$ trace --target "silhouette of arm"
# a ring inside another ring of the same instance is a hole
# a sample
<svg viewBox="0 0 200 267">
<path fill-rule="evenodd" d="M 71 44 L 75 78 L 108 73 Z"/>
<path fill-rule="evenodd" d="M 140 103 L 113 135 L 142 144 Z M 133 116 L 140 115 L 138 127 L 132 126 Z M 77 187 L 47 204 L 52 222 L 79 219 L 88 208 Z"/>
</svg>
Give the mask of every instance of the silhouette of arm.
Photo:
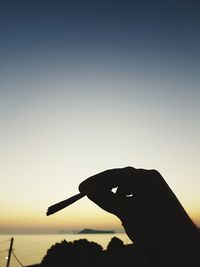
<svg viewBox="0 0 200 267">
<path fill-rule="evenodd" d="M 140 247 L 149 255 L 157 259 L 161 266 L 175 267 L 196 266 L 198 259 L 198 253 L 200 249 L 199 244 L 199 232 L 196 227 L 187 214 L 176 197 L 159 172 L 152 170 L 137 169 L 130 167 L 108 170 L 93 176 L 82 182 L 79 187 L 80 192 L 86 194 L 90 200 L 94 202 L 103 209 L 117 216 L 121 221 L 129 238 L 139 247 Z M 116 194 L 110 191 L 117 186 Z"/>
</svg>

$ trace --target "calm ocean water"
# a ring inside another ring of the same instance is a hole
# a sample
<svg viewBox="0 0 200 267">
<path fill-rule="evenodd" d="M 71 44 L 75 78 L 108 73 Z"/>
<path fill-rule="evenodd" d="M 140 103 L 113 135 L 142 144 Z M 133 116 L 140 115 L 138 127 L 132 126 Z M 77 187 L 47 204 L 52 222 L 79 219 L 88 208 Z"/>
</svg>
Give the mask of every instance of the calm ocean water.
<svg viewBox="0 0 200 267">
<path fill-rule="evenodd" d="M 122 240 L 126 244 L 131 243 L 126 234 L 121 233 L 119 234 L 87 234 L 83 235 L 79 234 L 70 234 L 48 235 L 0 235 L 0 267 L 6 267 L 6 261 L 7 261 L 6 257 L 8 253 L 7 251 L 3 251 L 8 249 L 10 244 L 8 240 L 12 237 L 14 238 L 14 242 L 13 246 L 15 254 L 23 265 L 30 265 L 36 263 L 40 263 L 43 257 L 46 253 L 47 249 L 57 242 L 61 242 L 62 240 L 71 241 L 79 239 L 84 238 L 90 241 L 93 241 L 101 245 L 105 249 L 110 241 L 112 237 L 116 236 Z M 16 259 L 12 256 L 11 258 L 10 267 L 20 267 L 20 266 Z"/>
</svg>

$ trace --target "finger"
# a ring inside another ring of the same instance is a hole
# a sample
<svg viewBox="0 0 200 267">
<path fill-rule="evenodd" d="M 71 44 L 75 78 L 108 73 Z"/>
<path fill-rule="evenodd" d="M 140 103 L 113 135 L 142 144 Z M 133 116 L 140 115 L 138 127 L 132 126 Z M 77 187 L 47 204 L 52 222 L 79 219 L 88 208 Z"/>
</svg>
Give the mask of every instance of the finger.
<svg viewBox="0 0 200 267">
<path fill-rule="evenodd" d="M 120 185 L 118 187 L 116 191 L 116 195 L 118 196 L 125 197 L 131 195 L 133 195 L 134 191 L 132 187 L 133 186 L 129 186 L 131 185 L 127 182 L 126 184 Z"/>
<path fill-rule="evenodd" d="M 111 191 L 101 192 L 102 191 L 98 191 L 94 192 L 91 192 L 87 194 L 88 198 L 91 200 L 101 208 L 108 212 L 120 217 L 120 212 L 122 204 L 122 199 L 119 198 L 116 194 Z"/>
<path fill-rule="evenodd" d="M 129 175 L 133 176 L 135 169 L 131 167 L 127 167 L 125 168 L 120 168 L 108 170 L 100 173 L 88 178 L 79 185 L 79 191 L 86 194 L 89 192 L 92 192 L 97 190 L 110 191 L 112 188 L 117 187 L 122 184 L 127 184 L 127 179 Z"/>
<path fill-rule="evenodd" d="M 163 178 L 158 171 L 154 170 L 136 169 L 132 167 L 127 167 L 125 168 L 121 168 L 108 170 L 88 178 L 79 185 L 79 189 L 81 193 L 88 195 L 89 193 L 96 192 L 100 191 L 107 192 L 111 191 L 113 187 L 118 187 L 117 192 L 116 192 L 118 196 L 123 196 L 132 195 L 136 198 L 158 195 L 163 195 L 165 190 L 168 194 L 169 188 Z"/>
</svg>

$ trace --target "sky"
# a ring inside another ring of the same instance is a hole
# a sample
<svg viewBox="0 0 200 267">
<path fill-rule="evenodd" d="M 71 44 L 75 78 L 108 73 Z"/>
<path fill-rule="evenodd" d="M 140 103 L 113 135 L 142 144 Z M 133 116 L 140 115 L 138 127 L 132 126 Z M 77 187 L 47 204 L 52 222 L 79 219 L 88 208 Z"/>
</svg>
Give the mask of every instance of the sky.
<svg viewBox="0 0 200 267">
<path fill-rule="evenodd" d="M 120 221 L 112 215 L 105 212 L 85 197 L 73 205 L 49 217 L 45 215 L 47 207 L 78 192 L 78 184 L 88 177 L 104 170 L 119 167 L 132 166 L 137 168 L 156 169 L 161 173 L 195 223 L 200 225 L 200 209 L 199 118 L 200 112 L 198 83 L 199 59 L 198 12 L 197 1 L 174 0 L 162 1 L 151 0 L 135 1 L 115 1 L 105 0 L 65 1 L 12 0 L 0 2 L 0 126 L 0 183 L 1 222 L 0 233 L 56 233 L 62 230 L 75 231 L 86 228 L 123 230 Z"/>
</svg>

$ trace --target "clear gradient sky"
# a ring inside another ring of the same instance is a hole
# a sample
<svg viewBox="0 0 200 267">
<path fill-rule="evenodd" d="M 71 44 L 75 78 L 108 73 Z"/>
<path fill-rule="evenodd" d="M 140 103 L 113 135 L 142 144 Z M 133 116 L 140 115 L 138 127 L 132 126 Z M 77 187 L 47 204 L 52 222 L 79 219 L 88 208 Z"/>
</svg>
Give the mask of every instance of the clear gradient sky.
<svg viewBox="0 0 200 267">
<path fill-rule="evenodd" d="M 140 1 L 95 0 L 73 1 L 28 1 L 14 0 L 0 2 L 0 149 L 0 192 L 1 218 L 0 233 L 45 232 L 57 232 L 62 229 L 71 231 L 88 227 L 110 229 L 122 229 L 119 221 L 96 206 L 86 198 L 58 213 L 49 217 L 45 216 L 47 207 L 52 204 L 78 192 L 78 184 L 86 178 L 105 169 L 128 166 L 157 169 L 164 177 L 194 221 L 200 225 L 200 209 L 199 118 L 200 112 L 198 84 L 198 73 L 199 47 L 197 29 L 198 12 L 197 1 L 192 0 Z"/>
</svg>

